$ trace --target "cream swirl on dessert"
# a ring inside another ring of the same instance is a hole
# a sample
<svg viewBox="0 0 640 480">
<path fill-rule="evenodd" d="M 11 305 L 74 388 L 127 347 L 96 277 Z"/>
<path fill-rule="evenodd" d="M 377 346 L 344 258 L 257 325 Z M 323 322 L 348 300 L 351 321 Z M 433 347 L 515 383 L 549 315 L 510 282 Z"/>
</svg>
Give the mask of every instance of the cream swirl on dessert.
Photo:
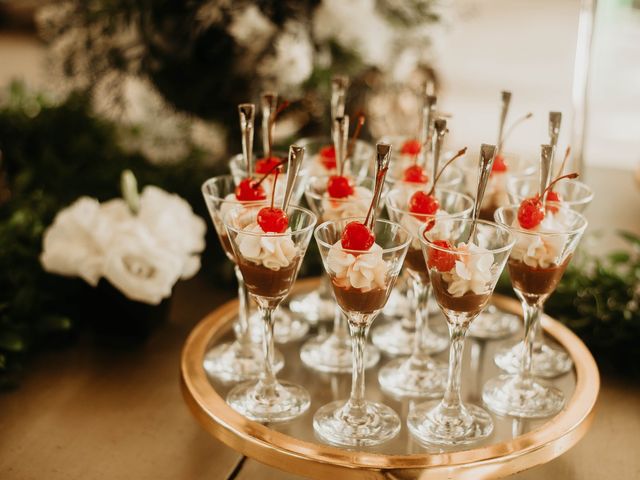
<svg viewBox="0 0 640 480">
<path fill-rule="evenodd" d="M 218 231 L 224 232 L 224 227 L 222 223 L 223 219 L 227 216 L 230 211 L 237 209 L 245 205 L 249 205 L 253 206 L 258 203 L 262 203 L 260 201 L 248 202 L 243 202 L 237 199 L 235 193 L 229 193 L 224 199 L 220 208 L 220 215 L 213 218 L 218 224 Z M 239 217 L 235 220 L 240 229 L 245 227 L 255 220 L 255 213 L 249 208 L 245 208 L 238 216 Z M 266 200 L 261 201 L 266 203 Z"/>
<path fill-rule="evenodd" d="M 484 294 L 490 291 L 490 284 L 492 280 L 491 267 L 493 263 L 493 254 L 485 248 L 478 246 L 473 243 L 467 244 L 463 243 L 457 248 L 458 252 L 454 268 L 449 272 L 443 273 L 443 278 L 447 284 L 447 289 L 448 293 L 455 297 L 460 297 L 469 292 L 476 294 Z"/>
<path fill-rule="evenodd" d="M 327 264 L 329 272 L 334 276 L 334 282 L 339 286 L 343 288 L 356 288 L 365 292 L 378 288 L 386 288 L 386 276 L 389 269 L 387 263 L 383 258 L 383 249 L 378 245 L 374 243 L 370 249 L 365 253 L 354 255 L 343 249 L 340 240 L 331 247 L 327 257 Z"/>
<path fill-rule="evenodd" d="M 240 254 L 242 258 L 275 271 L 285 267 L 289 266 L 298 254 L 298 249 L 290 236 L 271 233 L 265 233 L 257 223 L 253 222 L 242 230 L 245 232 L 260 234 L 258 235 L 251 235 L 239 233 L 236 240 Z M 290 229 L 287 229 L 287 233 L 290 233 Z"/>
<path fill-rule="evenodd" d="M 365 217 L 368 211 L 372 197 L 371 191 L 364 187 L 356 186 L 352 195 L 348 197 L 336 199 L 330 197 L 325 193 L 322 200 L 323 217 L 323 221 L 331 221 L 357 217 Z"/>
<path fill-rule="evenodd" d="M 564 209 L 561 208 L 555 213 L 547 211 L 544 218 L 541 223 L 534 228 L 526 231 L 531 233 L 516 233 L 516 242 L 511 252 L 511 258 L 520 261 L 533 268 L 545 268 L 562 263 L 561 257 L 566 241 L 566 235 L 557 235 L 568 230 L 567 221 L 564 213 Z M 513 226 L 522 229 L 516 218 Z M 548 233 L 552 235 L 544 235 Z"/>
<path fill-rule="evenodd" d="M 437 221 L 448 215 L 446 211 L 439 210 L 433 215 L 422 215 L 415 213 L 409 213 L 403 214 L 400 224 L 410 232 L 412 236 L 411 248 L 416 249 L 421 249 L 421 243 L 419 239 L 422 227 L 428 223 L 433 223 L 433 225 L 429 231 L 429 234 L 435 238 L 447 238 L 450 229 L 445 222 Z"/>
</svg>

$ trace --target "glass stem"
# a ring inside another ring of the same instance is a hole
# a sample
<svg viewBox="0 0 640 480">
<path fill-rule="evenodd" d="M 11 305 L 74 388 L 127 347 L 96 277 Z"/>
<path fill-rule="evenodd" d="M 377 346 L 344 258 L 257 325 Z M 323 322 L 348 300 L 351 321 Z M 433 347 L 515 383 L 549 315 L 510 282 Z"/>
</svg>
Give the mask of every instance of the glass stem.
<svg viewBox="0 0 640 480">
<path fill-rule="evenodd" d="M 275 388 L 277 384 L 276 378 L 273 369 L 274 341 L 273 335 L 274 327 L 273 308 L 267 307 L 259 306 L 259 310 L 263 321 L 263 337 L 262 342 L 264 361 L 263 370 L 260 377 L 258 388 L 262 390 L 267 395 L 271 394 L 275 395 Z"/>
<path fill-rule="evenodd" d="M 366 403 L 364 398 L 365 388 L 365 376 L 364 353 L 367 335 L 369 330 L 370 322 L 361 322 L 355 323 L 349 322 L 349 328 L 351 336 L 353 361 L 352 380 L 352 384 L 350 397 L 345 407 L 345 413 L 352 418 L 361 418 L 365 415 Z"/>
<path fill-rule="evenodd" d="M 247 346 L 251 344 L 251 337 L 249 329 L 250 307 L 250 302 L 248 292 L 240 269 L 237 265 L 234 266 L 234 270 L 238 284 L 238 297 L 239 301 L 238 324 L 238 328 L 236 332 L 238 342 L 244 346 Z"/>
<path fill-rule="evenodd" d="M 461 385 L 461 375 L 462 361 L 465 337 L 468 329 L 468 325 L 453 324 L 449 323 L 449 330 L 451 339 L 449 361 L 449 369 L 447 383 L 445 393 L 441 405 L 449 414 L 458 416 L 458 412 L 460 412 L 462 403 L 460 391 Z"/>
<path fill-rule="evenodd" d="M 530 304 L 526 302 L 522 302 L 524 317 L 524 332 L 523 353 L 521 358 L 520 373 L 520 377 L 525 380 L 529 379 L 531 375 L 533 348 L 540 318 L 541 308 L 540 304 Z"/>
<path fill-rule="evenodd" d="M 425 284 L 421 281 L 413 280 L 413 289 L 416 302 L 416 318 L 414 344 L 411 356 L 411 362 L 414 364 L 423 364 L 429 361 L 431 356 L 427 353 L 428 347 L 428 339 L 431 334 L 429 323 L 429 310 L 428 305 L 431 293 L 431 287 L 430 283 Z"/>
</svg>

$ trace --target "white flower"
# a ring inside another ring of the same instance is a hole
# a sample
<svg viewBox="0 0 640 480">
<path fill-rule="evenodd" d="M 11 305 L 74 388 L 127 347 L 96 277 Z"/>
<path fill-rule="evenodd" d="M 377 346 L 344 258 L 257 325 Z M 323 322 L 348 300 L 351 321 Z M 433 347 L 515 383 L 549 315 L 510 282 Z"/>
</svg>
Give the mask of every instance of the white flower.
<svg viewBox="0 0 640 480">
<path fill-rule="evenodd" d="M 105 252 L 104 267 L 103 273 L 105 278 L 128 298 L 132 300 L 156 305 L 160 303 L 162 299 L 170 296 L 172 288 L 179 278 L 183 267 L 183 261 L 179 255 L 159 246 L 155 239 L 142 223 L 128 222 L 112 237 L 109 249 Z"/>
<path fill-rule="evenodd" d="M 274 48 L 274 54 L 264 58 L 258 67 L 258 72 L 262 75 L 273 79 L 279 89 L 298 86 L 309 78 L 313 70 L 313 48 L 307 30 L 301 23 L 294 21 L 286 21 L 282 32 L 276 37 Z"/>
<path fill-rule="evenodd" d="M 184 266 L 181 274 L 183 279 L 193 276 L 200 269 L 199 254 L 205 247 L 205 240 L 206 224 L 201 218 L 195 215 L 189 203 L 177 195 L 169 193 L 154 186 L 146 186 L 141 194 L 140 209 L 138 216 L 139 220 L 145 225 L 161 247 L 184 259 Z"/>
<path fill-rule="evenodd" d="M 262 51 L 276 31 L 276 27 L 261 11 L 256 5 L 251 4 L 243 9 L 235 12 L 228 30 L 231 35 L 238 44 L 252 51 L 257 52 Z"/>
<path fill-rule="evenodd" d="M 40 257 L 40 261 L 44 269 L 49 272 L 67 276 L 79 276 L 92 286 L 96 286 L 101 275 L 103 259 L 101 246 L 95 239 L 94 232 L 104 232 L 104 227 L 100 212 L 100 205 L 97 200 L 86 197 L 81 197 L 70 206 L 57 214 L 52 225 L 45 232 L 43 238 L 43 250 Z"/>
</svg>

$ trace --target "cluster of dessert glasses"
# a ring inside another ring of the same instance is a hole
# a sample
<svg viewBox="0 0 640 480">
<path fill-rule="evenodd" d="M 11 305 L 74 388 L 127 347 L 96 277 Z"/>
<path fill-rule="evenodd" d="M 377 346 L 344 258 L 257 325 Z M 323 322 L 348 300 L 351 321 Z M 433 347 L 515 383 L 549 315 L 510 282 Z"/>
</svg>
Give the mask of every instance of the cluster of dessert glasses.
<svg viewBox="0 0 640 480">
<path fill-rule="evenodd" d="M 203 366 L 212 378 L 235 385 L 227 394 L 227 404 L 251 420 L 270 423 L 291 420 L 307 412 L 311 398 L 303 386 L 276 379 L 284 360 L 273 344 L 303 337 L 293 321 L 316 325 L 331 318 L 334 330 L 310 338 L 301 346 L 300 360 L 313 371 L 353 374 L 350 398 L 325 404 L 313 414 L 314 431 L 325 442 L 349 447 L 378 445 L 399 434 L 401 419 L 392 408 L 365 398 L 365 369 L 380 362 L 380 350 L 395 357 L 380 369 L 378 379 L 383 391 L 394 397 L 413 399 L 406 426 L 417 439 L 428 444 L 459 445 L 477 441 L 492 434 L 493 418 L 483 407 L 462 402 L 460 392 L 463 348 L 466 335 L 483 314 L 485 325 L 474 334 L 488 340 L 514 333 L 513 318 L 497 310 L 485 312 L 498 279 L 506 264 L 524 312 L 524 340 L 496 356 L 496 364 L 508 373 L 486 382 L 482 397 L 487 408 L 497 414 L 525 418 L 548 417 L 563 408 L 563 393 L 539 378 L 562 374 L 572 367 L 567 354 L 537 338 L 543 303 L 557 286 L 587 224 L 580 212 L 592 196 L 585 184 L 560 177 L 549 181 L 558 134 L 543 148 L 541 173 L 502 152 L 506 98 L 504 94 L 498 146 L 483 145 L 474 169 L 469 159 L 460 159 L 461 169 L 453 164 L 467 149 L 440 159 L 447 122 L 436 114 L 434 96 L 426 96 L 418 139 L 384 139 L 374 147 L 356 138 L 364 119 L 358 117 L 353 137 L 349 138 L 349 118 L 345 113 L 346 79 L 335 77 L 332 83 L 332 139 L 304 139 L 290 147 L 287 161 L 272 151 L 273 128 L 279 111 L 276 94 L 262 95 L 262 131 L 264 157 L 254 162 L 253 143 L 255 108 L 251 103 L 239 105 L 243 153 L 232 159 L 232 175 L 214 177 L 203 184 L 203 194 L 224 251 L 234 264 L 239 286 L 239 309 L 235 341 L 219 345 L 207 352 Z M 277 310 L 290 293 L 313 235 L 326 273 L 320 290 L 289 298 L 290 313 L 278 317 Z M 396 284 L 404 266 L 416 317 L 388 323 L 374 330 L 374 346 L 366 342 L 373 322 L 389 303 L 390 296 L 409 297 Z M 449 338 L 430 327 L 431 296 L 446 319 Z M 256 303 L 262 329 L 250 320 L 250 302 Z M 449 366 L 432 357 L 449 346 Z M 397 154 L 392 154 L 391 140 L 399 146 Z M 309 209 L 297 206 L 304 199 Z M 385 209 L 389 219 L 380 218 Z"/>
</svg>

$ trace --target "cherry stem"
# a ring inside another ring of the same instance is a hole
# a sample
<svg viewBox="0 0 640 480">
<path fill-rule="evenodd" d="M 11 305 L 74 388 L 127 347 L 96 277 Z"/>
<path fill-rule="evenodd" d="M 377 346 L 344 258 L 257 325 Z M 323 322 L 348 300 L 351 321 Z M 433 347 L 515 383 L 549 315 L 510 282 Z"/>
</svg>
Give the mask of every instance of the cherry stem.
<svg viewBox="0 0 640 480">
<path fill-rule="evenodd" d="M 446 167 L 458 158 L 465 154 L 467 150 L 467 147 L 460 150 L 449 160 L 445 164 L 440 170 L 434 179 L 432 186 L 428 194 L 429 196 L 433 195 L 437 183 L 444 171 Z"/>
<path fill-rule="evenodd" d="M 284 100 L 277 108 L 275 112 L 269 122 L 269 134 L 268 153 L 267 158 L 270 159 L 272 154 L 273 136 L 273 129 L 275 125 L 276 120 L 279 114 L 290 105 L 290 101 Z"/>
<path fill-rule="evenodd" d="M 283 161 L 281 161 L 276 164 L 265 174 L 263 176 L 260 180 L 252 185 L 252 188 L 256 189 L 257 188 L 263 183 L 265 179 L 269 176 L 276 170 L 276 174 L 279 173 L 279 170 L 282 165 Z"/>
<path fill-rule="evenodd" d="M 367 226 L 369 224 L 369 220 L 374 208 L 374 204 L 376 199 L 376 195 L 374 194 L 370 205 L 364 222 L 363 221 L 363 225 Z M 379 171 L 377 176 L 376 179 L 376 184 L 378 184 L 381 177 L 387 174 L 388 166 Z M 383 186 L 379 187 L 383 189 Z"/>
<path fill-rule="evenodd" d="M 516 120 L 514 123 L 512 123 L 505 133 L 500 141 L 499 149 L 496 156 L 502 153 L 503 147 L 507 140 L 514 130 L 518 125 L 532 117 L 534 113 L 530 112 Z"/>
<path fill-rule="evenodd" d="M 552 190 L 553 185 L 554 185 L 559 181 L 563 179 L 573 179 L 578 178 L 579 174 L 574 172 L 574 173 L 567 174 L 556 178 L 551 182 L 550 183 L 542 193 L 540 197 L 541 198 L 545 198 L 547 193 Z"/>
<path fill-rule="evenodd" d="M 343 174 L 344 165 L 351 156 L 355 148 L 356 141 L 361 133 L 361 130 L 365 122 L 365 115 L 359 112 L 357 115 L 357 123 L 353 134 L 348 147 L 347 153 L 345 157 L 344 162 L 341 162 L 341 171 L 338 173 L 341 177 Z"/>
</svg>

